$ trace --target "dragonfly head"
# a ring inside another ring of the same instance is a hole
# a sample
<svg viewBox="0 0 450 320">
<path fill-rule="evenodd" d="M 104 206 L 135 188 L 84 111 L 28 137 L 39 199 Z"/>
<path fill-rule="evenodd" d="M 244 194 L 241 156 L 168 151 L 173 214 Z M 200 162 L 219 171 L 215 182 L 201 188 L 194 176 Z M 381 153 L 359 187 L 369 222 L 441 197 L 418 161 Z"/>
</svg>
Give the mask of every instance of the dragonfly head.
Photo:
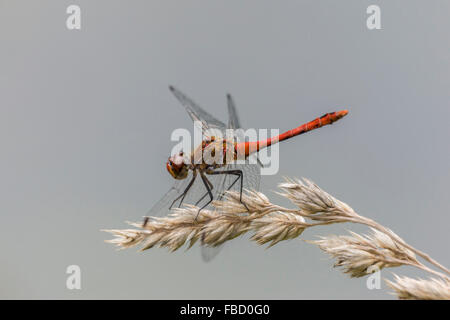
<svg viewBox="0 0 450 320">
<path fill-rule="evenodd" d="M 166 168 L 173 178 L 180 180 L 186 178 L 188 174 L 188 168 L 186 164 L 184 162 L 183 152 L 182 151 L 168 158 L 168 160 L 166 164 Z"/>
</svg>

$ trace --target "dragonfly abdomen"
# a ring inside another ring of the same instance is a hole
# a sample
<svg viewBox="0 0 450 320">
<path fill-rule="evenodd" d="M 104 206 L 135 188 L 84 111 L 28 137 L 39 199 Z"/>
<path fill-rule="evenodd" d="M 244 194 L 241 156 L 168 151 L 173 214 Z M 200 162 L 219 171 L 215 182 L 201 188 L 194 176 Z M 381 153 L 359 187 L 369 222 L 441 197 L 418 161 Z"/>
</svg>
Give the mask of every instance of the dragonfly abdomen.
<svg viewBox="0 0 450 320">
<path fill-rule="evenodd" d="M 348 110 L 343 110 L 335 112 L 328 113 L 307 123 L 303 124 L 298 127 L 283 133 L 277 136 L 262 141 L 248 142 L 244 142 L 236 144 L 236 149 L 238 154 L 245 154 L 245 158 L 246 157 L 264 148 L 281 141 L 289 139 L 296 136 L 333 123 L 344 117 L 344 116 L 348 114 Z"/>
</svg>

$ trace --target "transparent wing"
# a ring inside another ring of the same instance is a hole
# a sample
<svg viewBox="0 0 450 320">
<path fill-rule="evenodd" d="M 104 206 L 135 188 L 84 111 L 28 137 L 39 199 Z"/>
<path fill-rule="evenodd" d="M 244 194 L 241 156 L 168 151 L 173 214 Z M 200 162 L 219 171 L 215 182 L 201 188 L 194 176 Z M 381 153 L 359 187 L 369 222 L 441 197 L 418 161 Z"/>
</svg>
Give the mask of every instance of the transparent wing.
<svg viewBox="0 0 450 320">
<path fill-rule="evenodd" d="M 230 94 L 227 94 L 227 99 L 228 111 L 229 117 L 228 128 L 237 129 L 241 128 L 240 122 L 238 116 L 235 105 L 234 100 Z"/>
<path fill-rule="evenodd" d="M 241 170 L 244 175 L 243 188 L 253 190 L 259 190 L 260 176 L 260 164 L 258 160 L 258 164 L 253 164 L 247 163 L 243 164 L 233 163 L 227 165 L 225 170 Z M 229 117 L 228 128 L 235 129 L 234 133 L 234 137 L 236 141 L 244 141 L 245 138 L 243 134 L 243 130 L 235 130 L 238 129 L 242 129 L 238 115 L 235 105 L 234 100 L 230 94 L 227 94 L 227 99 L 228 111 Z M 229 175 L 228 174 L 224 183 L 225 187 L 234 177 Z"/>
<path fill-rule="evenodd" d="M 216 257 L 223 247 L 224 246 L 222 243 L 222 245 L 215 247 L 209 247 L 202 245 L 201 250 L 201 254 L 203 261 L 208 262 L 212 260 L 212 259 Z"/>
<path fill-rule="evenodd" d="M 249 190 L 259 190 L 260 180 L 260 169 L 261 167 L 257 164 L 229 164 L 219 170 L 241 170 L 243 173 L 243 188 Z M 221 200 L 224 194 L 227 190 L 232 190 L 240 193 L 240 180 L 234 183 L 236 179 L 236 175 L 226 174 L 217 176 L 215 177 L 220 177 L 220 179 L 215 185 L 215 189 L 214 199 Z M 223 245 L 216 247 L 209 247 L 202 244 L 201 251 L 202 259 L 206 262 L 212 260 L 220 251 L 223 247 Z M 208 180 L 209 178 L 212 176 L 208 176 Z"/>
<path fill-rule="evenodd" d="M 184 204 L 197 204 L 198 200 L 202 200 L 198 203 L 199 207 L 203 203 L 207 202 L 209 198 L 207 190 L 198 174 L 196 179 L 181 203 L 181 197 L 193 177 L 192 171 L 190 171 L 185 179 L 181 180 L 176 180 L 174 184 L 154 206 L 148 211 L 146 216 L 163 216 L 170 213 L 170 207 L 175 208 L 181 207 Z M 215 186 L 218 182 L 218 177 L 214 177 L 209 179 Z M 218 190 L 213 190 L 214 200 L 216 198 Z"/>
<path fill-rule="evenodd" d="M 171 91 L 184 107 L 192 120 L 201 122 L 204 134 L 209 136 L 212 130 L 220 130 L 220 132 L 225 133 L 226 125 L 222 122 L 211 115 L 199 106 L 191 99 L 179 90 L 172 86 L 169 86 Z M 158 202 L 147 212 L 147 216 L 161 216 L 169 213 L 169 208 L 175 199 L 181 195 L 184 191 L 192 178 L 192 172 L 189 172 L 188 178 L 181 180 L 177 180 L 174 184 Z M 204 200 L 207 196 L 206 190 L 201 180 L 202 179 L 197 179 L 190 189 L 183 202 L 194 204 L 206 194 Z M 230 111 L 230 119 L 233 118 L 233 124 L 239 124 L 233 101 L 232 104 L 232 110 Z M 222 185 L 224 178 L 218 176 L 208 179 L 215 185 Z M 215 187 L 212 193 L 216 196 L 218 191 Z"/>
<path fill-rule="evenodd" d="M 228 128 L 237 129 L 242 129 L 237 112 L 235 105 L 234 100 L 230 94 L 227 94 L 227 100 L 229 117 Z M 240 142 L 245 140 L 243 139 L 245 139 L 243 130 L 236 130 L 234 133 L 234 137 L 236 141 Z M 263 167 L 263 165 L 257 156 L 258 155 L 255 155 L 256 159 L 257 162 L 260 167 Z"/>
<path fill-rule="evenodd" d="M 174 95 L 178 100 L 185 108 L 187 112 L 191 118 L 194 122 L 198 121 L 201 123 L 201 127 L 202 133 L 206 136 L 211 136 L 215 135 L 216 130 L 222 133 L 226 130 L 226 125 L 222 122 L 211 115 L 206 111 L 196 104 L 195 102 L 173 86 L 169 86 L 169 88 Z"/>
<path fill-rule="evenodd" d="M 261 174 L 260 176 L 260 166 L 257 164 L 230 164 L 225 166 L 224 170 L 241 170 L 243 173 L 243 189 L 259 191 Z M 228 175 L 224 175 L 223 187 L 222 188 L 222 193 L 218 195 L 218 200 L 222 196 L 225 191 L 230 190 L 240 192 L 240 181 L 236 182 L 231 189 L 229 189 L 235 180 L 237 176 L 226 174 Z"/>
<path fill-rule="evenodd" d="M 240 129 L 241 126 L 233 99 L 231 95 L 227 95 L 227 99 L 229 118 L 228 127 L 222 122 L 212 116 L 184 94 L 172 86 L 170 86 L 170 90 L 185 108 L 192 120 L 200 122 L 203 135 L 208 136 L 216 135 L 217 131 L 220 131 L 224 137 L 226 129 Z M 192 172 L 189 172 L 188 178 L 176 181 L 173 186 L 148 212 L 148 216 L 156 216 L 167 215 L 170 211 L 170 207 L 173 203 L 175 199 L 179 198 L 184 192 L 192 178 Z M 241 170 L 243 173 L 243 189 L 259 190 L 260 178 L 260 166 L 257 164 L 243 164 L 231 163 L 220 169 L 221 171 L 234 170 Z M 214 199 L 221 199 L 225 191 L 230 190 L 240 191 L 240 181 L 236 181 L 236 175 L 222 174 L 220 175 L 208 175 L 207 177 L 213 186 L 212 192 Z M 184 204 L 194 204 L 201 207 L 209 201 L 209 197 L 207 190 L 199 176 L 198 176 L 183 201 Z M 205 261 L 209 261 L 217 255 L 222 246 L 212 248 L 203 245 L 201 248 L 202 256 Z M 237 141 L 243 141 L 243 135 L 242 130 L 235 130 L 233 138 Z M 172 208 L 179 206 L 180 202 L 179 200 L 175 202 Z M 211 205 L 206 208 L 212 209 Z"/>
<path fill-rule="evenodd" d="M 259 190 L 260 176 L 260 164 L 243 164 L 231 163 L 220 169 L 217 171 L 241 170 L 243 173 L 243 188 L 251 190 Z M 220 178 L 216 182 L 215 187 L 214 199 L 221 199 L 226 191 L 232 190 L 240 192 L 240 181 L 235 182 L 237 176 L 228 174 L 215 176 Z M 227 101 L 229 118 L 228 125 L 228 129 L 240 129 L 241 127 L 234 100 L 230 94 L 227 94 Z M 223 245 L 216 247 L 209 247 L 202 244 L 201 253 L 203 260 L 207 262 L 213 259 L 220 251 L 223 247 Z M 243 141 L 244 138 L 242 130 L 237 130 L 233 132 L 236 141 Z"/>
<path fill-rule="evenodd" d="M 180 195 L 181 195 L 186 188 L 192 178 L 192 173 L 189 173 L 188 177 L 183 180 L 177 180 L 173 185 L 155 205 L 147 212 L 146 216 L 163 216 L 169 214 L 169 208 L 174 200 Z"/>
</svg>

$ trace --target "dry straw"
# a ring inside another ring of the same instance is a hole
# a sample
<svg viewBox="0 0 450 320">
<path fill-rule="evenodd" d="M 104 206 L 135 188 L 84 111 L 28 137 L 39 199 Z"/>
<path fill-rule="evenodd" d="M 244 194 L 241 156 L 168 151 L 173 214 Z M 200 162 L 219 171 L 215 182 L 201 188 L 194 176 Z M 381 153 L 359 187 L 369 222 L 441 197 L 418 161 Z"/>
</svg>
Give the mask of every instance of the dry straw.
<svg viewBox="0 0 450 320">
<path fill-rule="evenodd" d="M 198 208 L 190 205 L 176 209 L 167 217 L 151 217 L 144 228 L 141 223 L 129 223 L 134 229 L 116 230 L 103 230 L 113 234 L 115 238 L 106 242 L 116 244 L 120 249 L 141 245 L 141 250 L 145 250 L 158 246 L 174 251 L 187 244 L 189 249 L 201 238 L 202 245 L 214 247 L 248 232 L 252 233 L 251 239 L 259 244 L 266 244 L 270 247 L 281 241 L 296 238 L 301 235 L 304 230 L 315 226 L 349 222 L 368 226 L 372 232 L 368 235 L 362 235 L 352 232 L 348 235 L 322 237 L 317 240 L 308 242 L 314 244 L 335 259 L 335 266 L 340 268 L 352 277 L 362 277 L 370 273 L 373 268 L 381 269 L 402 266 L 414 266 L 436 277 L 428 280 L 395 277 L 394 281 L 387 282 L 399 299 L 450 299 L 450 271 L 425 253 L 416 249 L 408 244 L 391 230 L 368 218 L 359 215 L 350 206 L 328 194 L 308 179 L 299 180 L 287 179 L 279 185 L 279 194 L 289 199 L 298 208 L 290 209 L 273 204 L 263 193 L 248 190 L 242 199 L 246 207 L 239 201 L 239 193 L 229 191 L 222 201 L 213 201 L 214 210 L 201 210 L 197 218 Z"/>
<path fill-rule="evenodd" d="M 394 274 L 395 282 L 387 280 L 386 281 L 391 288 L 395 291 L 395 293 L 399 299 L 411 300 L 415 299 L 428 300 L 450 300 L 450 282 L 439 279 L 433 278 L 429 280 L 419 279 L 414 279 L 407 277 L 401 277 Z"/>
</svg>

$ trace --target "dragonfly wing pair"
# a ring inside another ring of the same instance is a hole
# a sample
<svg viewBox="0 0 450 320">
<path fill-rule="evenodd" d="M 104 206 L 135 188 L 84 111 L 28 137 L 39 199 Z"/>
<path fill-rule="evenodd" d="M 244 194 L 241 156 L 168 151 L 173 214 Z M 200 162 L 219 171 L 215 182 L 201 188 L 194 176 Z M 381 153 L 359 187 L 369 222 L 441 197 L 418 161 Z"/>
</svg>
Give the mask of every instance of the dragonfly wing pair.
<svg viewBox="0 0 450 320">
<path fill-rule="evenodd" d="M 243 188 L 245 189 L 258 190 L 260 181 L 260 166 L 256 164 L 246 164 L 230 163 L 220 169 L 224 171 L 235 170 L 241 170 L 243 173 Z M 243 141 L 244 139 L 243 131 L 238 129 L 242 129 L 236 109 L 234 100 L 230 94 L 227 94 L 227 102 L 229 119 L 227 129 L 232 129 L 233 134 L 232 138 L 236 141 Z M 215 194 L 215 198 L 220 200 L 226 191 L 230 190 L 230 186 L 238 190 L 239 186 L 237 183 L 233 185 L 236 180 L 236 176 L 228 174 L 219 175 L 220 179 L 217 183 L 217 190 Z M 201 248 L 202 257 L 204 261 L 209 261 L 215 257 L 221 249 L 223 245 L 216 247 L 208 247 L 203 245 Z M 225 137 L 225 127 L 220 129 Z"/>
<path fill-rule="evenodd" d="M 201 125 L 202 134 L 207 138 L 216 134 L 219 130 L 223 137 L 232 138 L 238 141 L 243 141 L 244 137 L 241 129 L 241 126 L 233 99 L 228 93 L 227 97 L 228 113 L 229 115 L 228 126 L 211 115 L 199 106 L 191 99 L 174 87 L 170 86 L 170 90 L 183 106 L 192 120 L 197 124 Z M 192 178 L 192 172 L 189 172 L 188 178 L 181 180 L 176 180 L 170 190 L 148 211 L 147 216 L 160 216 L 167 215 L 170 211 L 171 207 L 178 207 L 177 199 L 182 195 Z M 233 163 L 229 163 L 216 171 L 241 170 L 243 173 L 243 188 L 259 190 L 260 174 L 260 165 L 247 163 L 243 164 Z M 208 175 L 208 180 L 212 183 L 213 187 L 212 192 L 215 199 L 221 199 L 225 191 L 230 190 L 239 190 L 240 186 L 236 181 L 236 175 L 222 174 L 220 175 Z M 200 207 L 209 200 L 206 188 L 200 178 L 196 180 L 185 197 L 183 203 L 195 204 Z M 202 257 L 206 262 L 215 257 L 220 250 L 221 246 L 212 248 L 202 245 Z M 227 129 L 232 129 L 233 137 L 227 137 Z M 212 209 L 209 205 L 208 209 Z"/>
</svg>

